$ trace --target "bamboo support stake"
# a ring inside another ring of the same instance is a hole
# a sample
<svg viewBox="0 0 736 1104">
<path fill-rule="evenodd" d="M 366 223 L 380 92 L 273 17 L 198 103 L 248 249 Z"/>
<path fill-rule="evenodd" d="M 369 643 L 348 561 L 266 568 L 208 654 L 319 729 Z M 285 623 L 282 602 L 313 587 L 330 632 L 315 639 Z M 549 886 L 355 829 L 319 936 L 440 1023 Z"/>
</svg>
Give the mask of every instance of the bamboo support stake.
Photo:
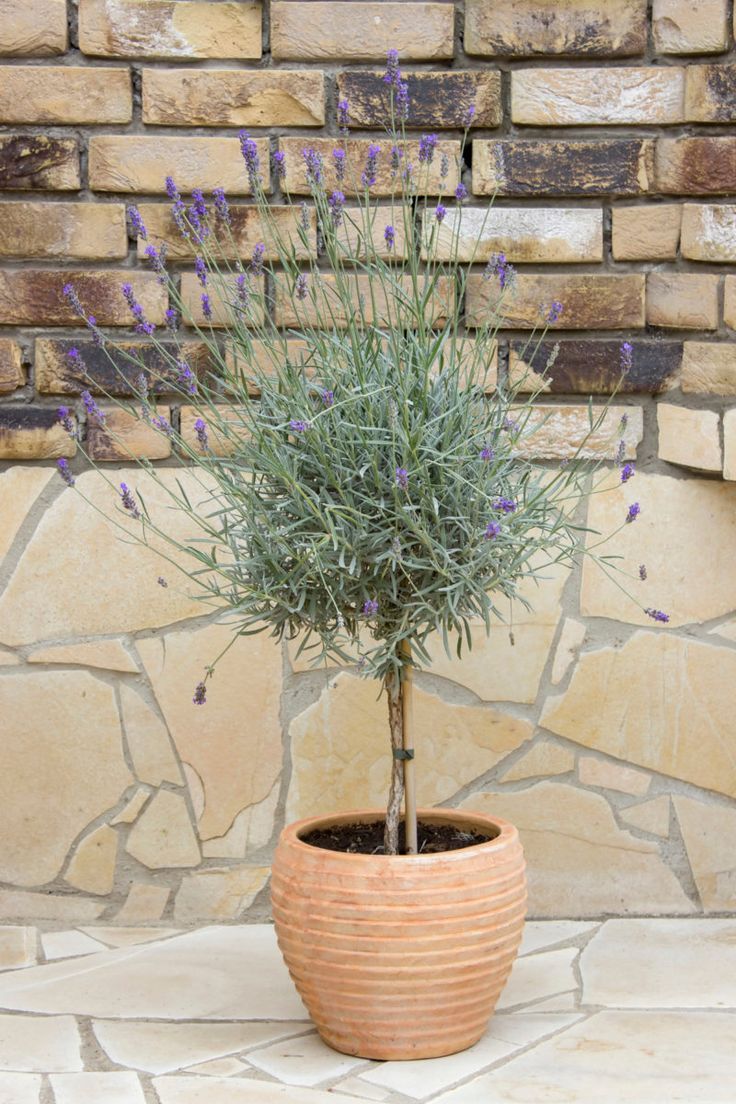
<svg viewBox="0 0 736 1104">
<path fill-rule="evenodd" d="M 407 641 L 403 641 L 401 651 L 406 661 L 402 668 L 402 739 L 404 752 L 410 753 L 403 761 L 404 771 L 406 854 L 416 854 L 418 850 L 416 793 L 414 751 L 413 688 L 413 668 L 411 664 L 411 644 Z"/>
</svg>

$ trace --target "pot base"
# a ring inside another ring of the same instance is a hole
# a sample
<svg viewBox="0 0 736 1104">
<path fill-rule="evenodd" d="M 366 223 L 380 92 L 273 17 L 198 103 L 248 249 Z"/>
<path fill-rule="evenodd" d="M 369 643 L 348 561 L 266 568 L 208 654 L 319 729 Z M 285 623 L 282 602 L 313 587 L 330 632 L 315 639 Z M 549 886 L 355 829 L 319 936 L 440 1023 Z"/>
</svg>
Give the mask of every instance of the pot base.
<svg viewBox="0 0 736 1104">
<path fill-rule="evenodd" d="M 326 850 L 303 843 L 302 837 L 311 830 L 332 825 L 383 820 L 383 811 L 361 811 L 298 822 L 284 829 L 274 859 L 272 883 L 273 911 L 278 941 L 290 973 L 324 1042 L 340 1052 L 371 1059 L 404 1060 L 443 1056 L 469 1048 L 482 1036 L 509 973 L 521 941 L 526 899 L 523 855 L 515 827 L 502 820 L 453 810 L 420 810 L 422 820 L 491 835 L 491 841 L 457 850 L 419 855 L 366 855 Z"/>
</svg>

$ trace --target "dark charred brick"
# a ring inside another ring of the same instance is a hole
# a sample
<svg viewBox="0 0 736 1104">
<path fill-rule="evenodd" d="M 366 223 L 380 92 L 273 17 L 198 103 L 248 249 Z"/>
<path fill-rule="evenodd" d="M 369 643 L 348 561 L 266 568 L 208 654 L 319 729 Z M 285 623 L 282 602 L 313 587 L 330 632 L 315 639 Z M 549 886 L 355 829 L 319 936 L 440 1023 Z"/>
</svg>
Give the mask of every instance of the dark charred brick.
<svg viewBox="0 0 736 1104">
<path fill-rule="evenodd" d="M 736 122 L 736 64 L 689 65 L 686 74 L 686 90 L 685 103 L 687 120 L 698 122 Z"/>
<path fill-rule="evenodd" d="M 43 135 L 9 135 L 0 138 L 0 189 L 7 190 L 49 189 L 62 190 L 76 190 L 80 188 L 79 151 L 76 139 L 50 137 Z"/>
<path fill-rule="evenodd" d="M 649 139 L 614 139 L 597 141 L 489 140 L 475 139 L 473 143 L 473 191 L 478 194 L 533 196 L 637 195 L 648 191 L 653 178 L 654 142 Z"/>
<path fill-rule="evenodd" d="M 484 71 L 412 72 L 404 74 L 409 90 L 409 113 L 406 125 L 411 128 L 464 128 L 470 106 L 475 105 L 474 126 L 497 127 L 502 120 L 500 72 Z M 351 125 L 359 127 L 382 127 L 387 123 L 390 111 L 389 89 L 383 80 L 383 71 L 348 70 L 340 73 L 337 80 L 339 97 L 349 100 Z"/>
<path fill-rule="evenodd" d="M 35 345 L 35 382 L 37 390 L 42 393 L 78 395 L 86 388 L 97 394 L 131 396 L 134 392 L 132 385 L 140 373 L 145 372 L 150 381 L 151 391 L 156 394 L 170 392 L 177 376 L 176 370 L 163 353 L 150 343 L 134 342 L 118 342 L 103 349 L 88 341 L 39 338 Z M 203 378 L 208 366 L 207 348 L 202 342 L 183 342 L 179 349 L 173 344 L 162 343 L 170 357 L 185 359 L 198 378 Z M 78 348 L 84 367 L 80 367 L 68 355 L 70 348 Z M 135 357 L 135 362 L 128 361 L 129 356 Z"/>
<path fill-rule="evenodd" d="M 536 0 L 466 0 L 464 45 L 467 53 L 485 56 L 533 56 L 542 54 L 597 57 L 638 55 L 645 51 L 647 43 L 647 0 L 611 0 L 595 5 L 541 4 Z"/>
<path fill-rule="evenodd" d="M 131 320 L 129 309 L 121 291 L 122 283 L 131 282 L 135 296 L 142 305 L 148 319 L 156 324 L 164 321 L 164 312 L 168 305 L 168 297 L 154 273 L 129 271 L 108 271 L 21 268 L 0 270 L 0 325 L 63 325 L 80 326 L 80 320 L 63 294 L 63 286 L 71 281 L 83 305 L 101 326 L 129 325 Z"/>
<path fill-rule="evenodd" d="M 686 137 L 674 139 L 661 139 L 657 142 L 655 157 L 655 187 L 658 192 L 687 195 L 732 194 L 736 189 L 736 138 L 732 137 Z"/>
<path fill-rule="evenodd" d="M 22 364 L 21 348 L 18 343 L 9 339 L 0 339 L 0 393 L 9 393 L 25 384 L 25 376 Z"/>
<path fill-rule="evenodd" d="M 0 406 L 0 459 L 25 460 L 70 457 L 76 453 L 76 443 L 61 425 L 55 409 L 21 404 Z"/>
<path fill-rule="evenodd" d="M 666 388 L 680 370 L 683 350 L 683 342 L 632 341 L 632 364 L 622 379 L 621 362 L 621 340 L 571 340 L 559 342 L 559 350 L 552 366 L 545 374 L 549 385 L 544 389 L 551 394 L 600 394 L 645 392 L 655 394 Z M 513 341 L 510 345 L 510 376 L 513 382 L 528 376 L 523 390 L 530 390 L 537 386 L 556 345 L 553 341 L 543 341 L 538 349 L 536 342 Z"/>
</svg>

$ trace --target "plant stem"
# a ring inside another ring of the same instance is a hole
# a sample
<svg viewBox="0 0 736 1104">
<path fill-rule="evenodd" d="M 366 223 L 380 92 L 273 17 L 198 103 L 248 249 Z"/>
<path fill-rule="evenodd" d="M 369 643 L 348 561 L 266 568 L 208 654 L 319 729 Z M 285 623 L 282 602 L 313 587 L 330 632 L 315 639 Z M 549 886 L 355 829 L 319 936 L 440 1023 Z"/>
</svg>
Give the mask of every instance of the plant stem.
<svg viewBox="0 0 736 1104">
<path fill-rule="evenodd" d="M 403 748 L 403 727 L 402 684 L 399 675 L 391 670 L 385 677 L 385 687 L 387 695 L 390 737 L 392 752 L 392 769 L 384 835 L 384 850 L 386 854 L 398 854 L 399 846 L 399 826 L 404 785 L 403 762 L 393 754 Z"/>
<path fill-rule="evenodd" d="M 405 639 L 400 646 L 406 661 L 402 668 L 401 679 L 402 733 L 403 748 L 405 752 L 411 752 L 412 757 L 403 761 L 404 774 L 406 854 L 416 854 L 418 849 L 415 775 L 413 705 L 413 668 L 411 662 L 411 644 Z"/>
</svg>

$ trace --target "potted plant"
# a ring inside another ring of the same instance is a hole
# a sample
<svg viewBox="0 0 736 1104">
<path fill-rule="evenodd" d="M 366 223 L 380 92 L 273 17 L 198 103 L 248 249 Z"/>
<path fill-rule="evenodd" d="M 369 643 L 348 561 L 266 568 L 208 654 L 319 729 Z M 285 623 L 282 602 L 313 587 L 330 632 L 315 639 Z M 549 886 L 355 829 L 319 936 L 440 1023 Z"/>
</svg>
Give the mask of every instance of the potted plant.
<svg viewBox="0 0 736 1104">
<path fill-rule="evenodd" d="M 155 534 L 193 562 L 189 575 L 206 597 L 231 614 L 235 636 L 269 630 L 277 640 L 294 639 L 316 659 L 351 663 L 385 695 L 393 768 L 386 808 L 312 819 L 285 828 L 273 859 L 272 900 L 278 939 L 291 974 L 324 1039 L 339 1050 L 372 1058 L 431 1057 L 462 1050 L 480 1037 L 508 975 L 521 937 L 525 908 L 524 860 L 515 828 L 502 820 L 445 809 L 417 809 L 415 770 L 421 766 L 421 736 L 412 725 L 412 675 L 430 662 L 428 640 L 437 636 L 460 657 L 472 643 L 471 627 L 498 619 L 522 580 L 585 554 L 585 532 L 574 510 L 591 488 L 584 441 L 577 459 L 551 470 L 526 460 L 525 442 L 539 427 L 532 402 L 502 380 L 491 387 L 498 326 L 515 277 L 503 254 L 491 257 L 484 269 L 462 231 L 466 188 L 434 134 L 413 142 L 406 137 L 407 89 L 392 51 L 386 71 L 387 140 L 370 146 L 359 164 L 347 135 L 349 106 L 339 103 L 341 135 L 328 155 L 307 147 L 297 165 L 275 151 L 272 168 L 287 194 L 283 206 L 269 204 L 256 142 L 240 136 L 255 205 L 231 207 L 221 191 L 185 204 L 172 180 L 167 181 L 174 222 L 196 259 L 197 295 L 179 287 L 160 242 L 150 239 L 140 213 L 131 208 L 132 225 L 170 297 L 167 332 L 159 332 L 125 285 L 135 329 L 157 346 L 157 367 L 134 350 L 112 346 L 71 286 L 64 289 L 116 370 L 133 399 L 129 412 L 173 440 L 175 455 L 196 472 L 202 498 L 196 502 L 181 484 L 161 484 L 173 507 L 192 517 L 192 541 L 174 542 L 134 487 L 120 483 L 118 509 L 139 523 L 138 540 Z M 209 351 L 206 368 L 187 362 L 178 328 L 182 315 Z M 488 310 L 464 328 L 463 301 L 470 278 L 483 281 Z M 155 399 L 162 388 L 183 403 L 179 421 L 162 416 Z M 305 173 L 314 202 L 299 204 L 289 195 L 289 179 Z M 114 435 L 94 397 L 84 392 L 84 415 Z M 544 303 L 532 347 L 563 307 Z M 214 663 L 194 691 L 194 704 L 204 706 Z M 71 433 L 78 432 L 68 407 L 59 414 Z M 606 414 L 591 408 L 591 434 Z M 374 202 L 378 176 L 388 203 Z M 631 478 L 621 444 L 621 479 Z M 65 481 L 75 482 L 68 464 L 58 462 Z M 633 503 L 622 525 L 633 521 L 639 508 Z"/>
</svg>

